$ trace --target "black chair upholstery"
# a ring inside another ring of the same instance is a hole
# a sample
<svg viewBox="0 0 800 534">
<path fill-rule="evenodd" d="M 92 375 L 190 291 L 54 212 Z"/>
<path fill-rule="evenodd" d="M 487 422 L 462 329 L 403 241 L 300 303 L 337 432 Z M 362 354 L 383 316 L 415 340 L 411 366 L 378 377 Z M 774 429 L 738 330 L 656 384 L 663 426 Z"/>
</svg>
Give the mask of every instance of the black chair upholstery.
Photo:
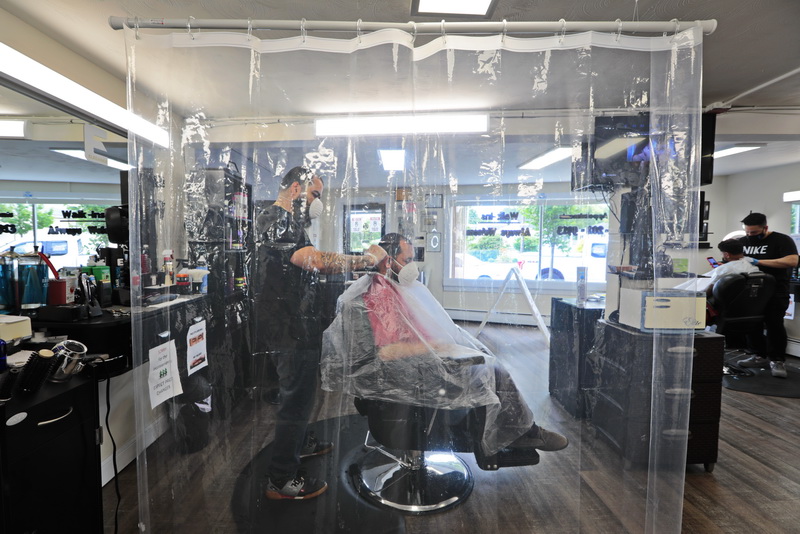
<svg viewBox="0 0 800 534">
<path fill-rule="evenodd" d="M 716 318 L 717 332 L 723 334 L 734 329 L 741 331 L 751 328 L 757 328 L 763 321 L 765 309 L 775 290 L 775 280 L 773 276 L 762 272 L 745 274 L 732 274 L 726 275 L 716 282 L 712 290 L 712 306 L 718 314 Z"/>
</svg>

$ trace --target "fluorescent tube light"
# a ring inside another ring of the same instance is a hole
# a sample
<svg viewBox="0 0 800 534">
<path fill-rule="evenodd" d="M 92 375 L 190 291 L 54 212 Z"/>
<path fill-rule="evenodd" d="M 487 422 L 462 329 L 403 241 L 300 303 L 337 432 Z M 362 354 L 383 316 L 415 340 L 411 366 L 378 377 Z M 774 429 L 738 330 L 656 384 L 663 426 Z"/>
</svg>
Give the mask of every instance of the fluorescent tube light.
<svg viewBox="0 0 800 534">
<path fill-rule="evenodd" d="M 718 159 L 724 157 L 761 148 L 764 145 L 740 145 L 714 152 L 713 157 L 714 159 Z"/>
<path fill-rule="evenodd" d="M 624 137 L 616 138 L 608 142 L 596 149 L 594 159 L 606 159 L 618 153 L 626 150 L 631 146 L 637 144 L 646 138 L 642 136 L 636 137 Z"/>
<path fill-rule="evenodd" d="M 405 168 L 405 150 L 378 150 L 382 166 L 385 171 L 403 171 Z"/>
<path fill-rule="evenodd" d="M 800 202 L 800 190 L 796 191 L 786 192 L 783 195 L 783 201 L 786 202 Z"/>
<path fill-rule="evenodd" d="M 572 147 L 559 147 L 539 156 L 535 157 L 519 166 L 518 168 L 522 170 L 539 170 L 570 157 L 572 153 Z"/>
<path fill-rule="evenodd" d="M 22 84 L 33 88 L 45 95 L 79 109 L 90 115 L 101 119 L 164 147 L 169 147 L 169 135 L 167 131 L 153 124 L 45 66 L 0 42 L 0 72 Z"/>
<path fill-rule="evenodd" d="M 20 139 L 24 138 L 25 128 L 25 120 L 0 120 L 0 138 L 9 138 Z"/>
<path fill-rule="evenodd" d="M 488 129 L 488 116 L 484 114 L 428 114 L 422 115 L 363 116 L 333 119 L 316 119 L 316 136 L 345 136 L 444 133 L 485 133 Z"/>
<path fill-rule="evenodd" d="M 86 161 L 91 161 L 86 158 L 84 150 L 76 149 L 51 149 L 51 151 L 69 156 Z M 105 158 L 107 166 L 121 170 L 128 171 L 132 168 L 126 163 L 110 158 Z"/>
<path fill-rule="evenodd" d="M 496 3 L 496 0 L 415 0 L 412 5 L 412 15 L 439 14 L 449 14 L 464 15 L 483 16 L 488 17 L 490 12 Z"/>
</svg>

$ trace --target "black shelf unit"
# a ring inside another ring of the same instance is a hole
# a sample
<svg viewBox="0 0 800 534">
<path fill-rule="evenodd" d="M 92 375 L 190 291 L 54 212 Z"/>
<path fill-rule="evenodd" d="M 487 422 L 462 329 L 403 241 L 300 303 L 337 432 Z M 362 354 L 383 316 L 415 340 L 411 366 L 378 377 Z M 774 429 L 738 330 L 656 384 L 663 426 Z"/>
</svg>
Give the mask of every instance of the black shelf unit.
<svg viewBox="0 0 800 534">
<path fill-rule="evenodd" d="M 584 396 L 584 390 L 593 385 L 591 370 L 587 366 L 586 356 L 594 344 L 595 323 L 604 315 L 604 303 L 589 302 L 579 305 L 575 298 L 553 298 L 551 306 L 549 385 L 550 395 L 554 398 L 575 418 L 586 418 L 588 408 Z"/>
<path fill-rule="evenodd" d="M 188 260 L 191 265 L 205 265 L 210 272 L 208 276 L 208 309 L 207 322 L 210 363 L 207 375 L 215 396 L 214 404 L 226 415 L 247 387 L 246 380 L 252 366 L 249 341 L 250 291 L 250 274 L 253 246 L 253 215 L 252 187 L 241 175 L 234 164 L 227 167 L 196 169 L 189 177 L 186 191 Z"/>
</svg>

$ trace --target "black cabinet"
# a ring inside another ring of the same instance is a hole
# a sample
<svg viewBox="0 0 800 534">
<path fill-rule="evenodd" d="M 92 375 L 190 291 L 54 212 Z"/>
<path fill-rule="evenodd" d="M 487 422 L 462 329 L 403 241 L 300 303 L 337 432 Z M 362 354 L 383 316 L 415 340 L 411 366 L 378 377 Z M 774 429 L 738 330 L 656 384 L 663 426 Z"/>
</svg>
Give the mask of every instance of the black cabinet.
<svg viewBox="0 0 800 534">
<path fill-rule="evenodd" d="M 551 307 L 549 383 L 549 392 L 570 414 L 577 418 L 584 418 L 587 414 L 587 408 L 584 396 L 584 390 L 593 385 L 591 369 L 587 369 L 586 354 L 593 348 L 595 323 L 603 317 L 604 303 L 588 302 L 578 306 L 576 299 L 553 298 Z"/>
<path fill-rule="evenodd" d="M 601 319 L 597 326 L 595 348 L 589 354 L 587 361 L 592 370 L 594 386 L 586 391 L 587 400 L 591 410 L 591 421 L 599 436 L 603 438 L 631 464 L 646 464 L 649 458 L 653 377 L 654 335 Z M 691 358 L 692 372 L 691 386 L 688 390 L 670 383 L 669 373 L 665 372 L 657 381 L 658 408 L 669 414 L 673 405 L 690 398 L 689 428 L 687 452 L 687 463 L 703 463 L 709 472 L 717 460 L 724 342 L 724 336 L 706 332 L 694 333 L 694 348 L 682 346 L 683 336 L 662 335 L 657 363 L 664 369 L 678 369 L 685 361 L 680 359 Z M 683 430 L 666 428 L 662 431 L 680 437 Z"/>
<path fill-rule="evenodd" d="M 57 384 L 46 382 L 36 394 L 28 396 L 17 395 L 4 405 L 0 405 L 2 424 L 0 428 L 0 472 L 2 476 L 2 491 L 0 495 L 0 522 L 3 533 L 14 534 L 26 532 L 49 533 L 78 532 L 103 532 L 97 387 L 91 367 L 65 383 Z"/>
</svg>

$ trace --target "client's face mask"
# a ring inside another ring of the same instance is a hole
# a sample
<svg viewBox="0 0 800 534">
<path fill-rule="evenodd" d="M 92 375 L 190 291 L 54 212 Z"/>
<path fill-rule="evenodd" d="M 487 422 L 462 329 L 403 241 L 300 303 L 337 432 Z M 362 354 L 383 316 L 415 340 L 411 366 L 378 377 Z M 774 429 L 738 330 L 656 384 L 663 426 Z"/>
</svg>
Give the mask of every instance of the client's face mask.
<svg viewBox="0 0 800 534">
<path fill-rule="evenodd" d="M 419 277 L 419 271 L 416 262 L 411 262 L 401 267 L 399 272 L 395 273 L 398 281 L 401 286 L 405 286 L 410 285 Z M 392 270 L 393 274 L 395 272 Z"/>
</svg>

